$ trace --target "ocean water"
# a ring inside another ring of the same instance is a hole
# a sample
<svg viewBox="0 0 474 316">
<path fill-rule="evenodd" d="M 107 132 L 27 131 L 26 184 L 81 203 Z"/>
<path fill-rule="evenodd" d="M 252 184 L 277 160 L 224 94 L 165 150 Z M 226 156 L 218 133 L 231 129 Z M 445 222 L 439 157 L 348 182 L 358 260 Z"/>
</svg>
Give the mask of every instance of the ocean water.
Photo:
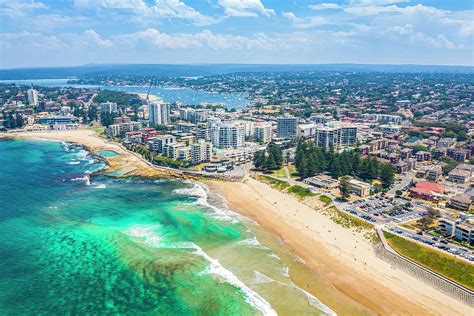
<svg viewBox="0 0 474 316">
<path fill-rule="evenodd" d="M 152 87 L 149 94 L 157 96 L 166 102 L 179 102 L 191 105 L 196 105 L 209 102 L 216 103 L 222 103 L 226 105 L 226 107 L 240 109 L 245 107 L 250 103 L 245 94 L 241 93 L 211 93 L 185 88 L 181 89 L 164 87 Z M 134 93 L 148 93 L 148 87 L 129 86 L 125 87 L 121 86 L 95 85 L 77 85 L 67 84 L 68 79 L 33 79 L 31 80 L 0 80 L 0 83 L 13 83 L 27 85 L 35 85 L 49 87 L 60 87 L 97 88 Z"/>
<path fill-rule="evenodd" d="M 71 314 L 184 315 L 320 315 L 333 313 L 315 297 L 296 286 L 289 276 L 289 268 L 299 264 L 276 237 L 262 231 L 256 224 L 228 210 L 217 197 L 210 196 L 205 187 L 199 184 L 165 180 L 115 179 L 93 173 L 104 167 L 103 163 L 79 146 L 51 141 L 18 139 L 0 141 L 0 237 L 0 310 L 2 315 L 66 315 Z"/>
</svg>

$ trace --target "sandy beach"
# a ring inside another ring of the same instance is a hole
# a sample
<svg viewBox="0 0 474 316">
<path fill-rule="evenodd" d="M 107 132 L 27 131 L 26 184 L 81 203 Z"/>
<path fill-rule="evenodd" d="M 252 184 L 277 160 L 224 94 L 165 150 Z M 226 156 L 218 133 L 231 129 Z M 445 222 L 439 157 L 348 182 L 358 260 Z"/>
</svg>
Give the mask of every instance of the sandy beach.
<svg viewBox="0 0 474 316">
<path fill-rule="evenodd" d="M 162 102 L 163 100 L 157 96 L 153 95 L 150 94 L 148 97 L 149 100 L 155 102 Z M 147 96 L 147 94 L 145 93 L 136 93 L 138 96 L 144 100 L 146 100 Z"/>
<path fill-rule="evenodd" d="M 224 197 L 231 209 L 254 220 L 267 230 L 279 236 L 290 250 L 304 261 L 318 277 L 318 284 L 308 283 L 303 276 L 290 269 L 290 276 L 297 285 L 319 298 L 322 302 L 340 315 L 378 314 L 383 315 L 472 315 L 472 310 L 467 306 L 434 289 L 408 274 L 395 268 L 375 256 L 371 244 L 362 234 L 336 224 L 329 217 L 318 212 L 289 195 L 276 190 L 265 184 L 250 178 L 242 182 L 205 181 L 212 191 Z M 114 150 L 121 156 L 106 159 L 109 165 L 107 172 L 112 172 L 126 168 L 134 169 L 126 175 L 148 177 L 173 177 L 172 173 L 151 166 L 141 158 L 118 145 L 96 136 L 93 130 L 76 130 L 72 131 L 33 132 L 13 134 L 0 134 L 0 137 L 24 137 L 57 140 L 81 144 L 93 152 L 100 150 Z"/>
<path fill-rule="evenodd" d="M 296 284 L 306 289 L 339 314 L 358 313 L 357 309 L 347 310 L 348 305 L 339 299 L 343 298 L 348 302 L 357 302 L 375 314 L 392 315 L 472 315 L 472 311 L 469 307 L 429 286 L 410 275 L 394 267 L 375 256 L 370 242 L 359 233 L 334 223 L 331 219 L 304 204 L 292 197 L 256 180 L 249 178 L 243 183 L 234 183 L 218 181 L 207 181 L 211 190 L 223 196 L 231 209 L 258 222 L 262 227 L 279 235 L 290 249 L 318 274 L 322 275 L 328 286 L 321 288 L 313 287 L 304 280 L 298 280 L 298 276 L 290 274 Z"/>
</svg>

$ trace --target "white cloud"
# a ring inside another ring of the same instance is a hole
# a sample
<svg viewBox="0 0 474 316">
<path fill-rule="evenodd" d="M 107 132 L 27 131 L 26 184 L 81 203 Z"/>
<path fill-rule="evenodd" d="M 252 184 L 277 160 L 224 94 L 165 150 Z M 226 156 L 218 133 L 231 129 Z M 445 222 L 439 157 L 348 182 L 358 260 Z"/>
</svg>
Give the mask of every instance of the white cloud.
<svg viewBox="0 0 474 316">
<path fill-rule="evenodd" d="M 19 42 L 28 43 L 28 46 L 50 50 L 55 50 L 61 48 L 78 48 L 95 47 L 108 48 L 114 45 L 112 41 L 107 39 L 103 39 L 98 33 L 91 29 L 87 29 L 82 33 L 63 33 L 55 35 L 48 35 L 43 33 L 33 32 L 7 33 L 0 33 L 0 42 L 7 47 L 12 47 Z"/>
<path fill-rule="evenodd" d="M 421 4 L 418 4 L 414 6 L 400 7 L 395 5 L 383 6 L 358 6 L 348 7 L 343 10 L 348 13 L 355 15 L 364 16 L 378 15 L 386 13 L 401 14 L 418 14 L 422 13 L 429 14 L 433 16 L 441 16 L 445 15 L 447 11 L 436 8 L 435 7 L 425 6 Z"/>
<path fill-rule="evenodd" d="M 29 11 L 41 9 L 45 9 L 48 7 L 44 3 L 40 2 L 36 2 L 35 0 L 28 1 L 16 0 L 0 0 L 0 16 L 8 16 L 12 17 L 25 15 Z"/>
<path fill-rule="evenodd" d="M 100 35 L 93 30 L 91 29 L 89 29 L 85 31 L 83 37 L 84 35 L 85 40 L 94 44 L 98 45 L 98 46 L 107 48 L 113 46 L 113 45 L 112 41 L 102 39 Z"/>
<path fill-rule="evenodd" d="M 263 15 L 268 17 L 274 15 L 275 15 L 275 10 L 265 8 L 263 4 L 262 4 L 260 0 L 218 0 L 218 4 L 223 7 L 225 12 L 228 16 L 247 17 L 255 17 L 259 15 Z"/>
<path fill-rule="evenodd" d="M 434 47 L 439 48 L 445 48 L 450 49 L 457 48 L 445 35 L 439 34 L 433 37 L 423 33 L 415 31 L 413 26 L 411 24 L 407 24 L 404 26 L 394 26 L 389 28 L 388 31 L 399 35 L 403 36 L 403 38 L 407 38 L 412 44 L 420 43 Z"/>
<path fill-rule="evenodd" d="M 340 5 L 336 3 L 322 3 L 318 4 L 315 4 L 307 6 L 312 10 L 321 10 L 336 9 L 340 9 L 344 8 Z"/>
<path fill-rule="evenodd" d="M 227 34 L 215 34 L 208 30 L 196 33 L 182 33 L 170 34 L 161 32 L 153 28 L 149 28 L 135 33 L 113 36 L 112 41 L 117 45 L 121 45 L 118 43 L 125 43 L 128 47 L 140 46 L 144 44 L 157 48 L 180 49 L 203 48 L 209 48 L 213 50 L 238 49 L 254 49 L 291 48 L 293 44 L 299 43 L 303 40 L 298 37 L 270 37 L 262 33 L 257 33 L 250 37 Z"/>
<path fill-rule="evenodd" d="M 116 9 L 133 10 L 131 11 L 145 12 L 149 10 L 147 4 L 142 0 L 74 0 L 74 5 L 78 7 L 85 8 L 97 8 Z"/>
<path fill-rule="evenodd" d="M 370 6 L 375 6 L 392 4 L 399 3 L 406 3 L 411 1 L 409 0 L 350 0 L 350 5 Z"/>
<path fill-rule="evenodd" d="M 300 18 L 296 16 L 293 12 L 282 12 L 282 16 L 291 21 L 294 27 L 301 29 L 306 29 L 311 28 L 316 26 L 325 25 L 331 24 L 331 23 L 327 17 L 319 16 L 315 16 L 304 18 Z"/>
<path fill-rule="evenodd" d="M 304 20 L 300 18 L 296 17 L 296 15 L 292 12 L 282 12 L 282 16 L 291 21 L 295 23 L 304 23 Z"/>
<path fill-rule="evenodd" d="M 143 0 L 75 0 L 75 5 L 79 7 L 88 8 L 94 8 L 115 9 L 136 14 L 137 19 L 147 21 L 155 21 L 164 18 L 177 18 L 192 21 L 196 24 L 203 25 L 213 24 L 219 22 L 219 20 L 209 16 L 204 15 L 187 5 L 183 1 L 177 0 L 155 0 L 154 5 L 149 5 Z"/>
</svg>

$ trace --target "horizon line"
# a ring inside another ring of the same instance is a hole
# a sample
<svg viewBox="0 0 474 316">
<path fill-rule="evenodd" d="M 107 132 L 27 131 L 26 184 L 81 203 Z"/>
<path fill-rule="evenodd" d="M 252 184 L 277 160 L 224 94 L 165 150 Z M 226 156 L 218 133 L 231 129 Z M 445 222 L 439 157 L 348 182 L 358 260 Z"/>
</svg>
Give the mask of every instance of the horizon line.
<svg viewBox="0 0 474 316">
<path fill-rule="evenodd" d="M 133 66 L 133 65 L 138 66 L 144 65 L 151 66 L 206 66 L 219 65 L 264 66 L 323 66 L 338 65 L 371 66 L 408 66 L 431 67 L 461 67 L 474 68 L 474 65 L 460 65 L 438 64 L 427 64 L 405 63 L 354 63 L 350 62 L 328 63 L 239 63 L 227 62 L 225 63 L 90 63 L 78 65 L 47 66 L 28 66 L 20 67 L 0 68 L 0 71 L 9 70 L 31 69 L 52 68 L 77 68 L 91 66 L 124 66 L 128 65 Z"/>
</svg>

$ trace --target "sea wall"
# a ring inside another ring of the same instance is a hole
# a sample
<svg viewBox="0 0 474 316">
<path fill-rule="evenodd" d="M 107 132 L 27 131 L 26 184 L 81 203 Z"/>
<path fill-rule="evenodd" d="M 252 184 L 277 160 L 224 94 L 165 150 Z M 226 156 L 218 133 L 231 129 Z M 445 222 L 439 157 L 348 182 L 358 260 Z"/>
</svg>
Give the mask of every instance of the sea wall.
<svg viewBox="0 0 474 316">
<path fill-rule="evenodd" d="M 381 241 L 373 246 L 375 253 L 378 257 L 400 269 L 405 271 L 433 287 L 450 296 L 469 305 L 469 306 L 474 307 L 474 292 L 467 288 L 435 272 L 430 270 L 423 266 L 399 254 L 390 247 L 386 242 L 383 236 L 381 236 Z M 381 231 L 377 230 L 380 238 Z"/>
</svg>

